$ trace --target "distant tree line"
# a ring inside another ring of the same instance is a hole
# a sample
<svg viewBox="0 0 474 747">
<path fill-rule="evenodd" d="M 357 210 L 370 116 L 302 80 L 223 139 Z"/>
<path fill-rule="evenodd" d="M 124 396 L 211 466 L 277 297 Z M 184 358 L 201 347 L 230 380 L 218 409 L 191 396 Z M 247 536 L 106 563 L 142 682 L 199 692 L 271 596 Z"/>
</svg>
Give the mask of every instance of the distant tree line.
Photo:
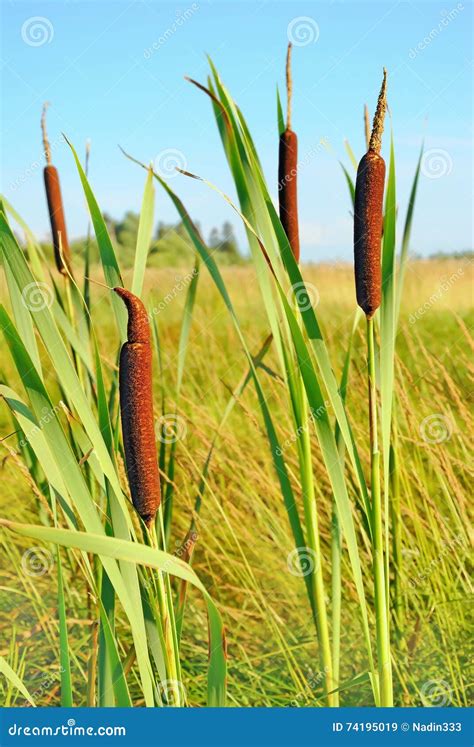
<svg viewBox="0 0 474 747">
<path fill-rule="evenodd" d="M 182 221 L 173 224 L 160 221 L 154 231 L 150 245 L 148 261 L 149 266 L 189 266 L 194 260 L 195 248 Z M 120 263 L 123 267 L 132 266 L 134 261 L 139 222 L 139 214 L 128 210 L 121 219 L 117 220 L 105 212 L 103 216 Z M 246 260 L 240 252 L 232 224 L 226 221 L 220 228 L 214 227 L 207 238 L 207 244 L 219 264 L 243 264 Z M 76 263 L 85 254 L 86 237 L 70 241 L 72 253 Z M 89 245 L 89 256 L 92 263 L 99 261 L 99 253 L 93 230 L 91 229 Z M 52 256 L 51 241 L 43 241 L 42 246 L 46 256 Z M 199 223 L 195 224 L 201 232 Z"/>
<path fill-rule="evenodd" d="M 187 230 L 181 220 L 177 224 L 166 223 L 160 220 L 153 236 L 149 255 L 162 253 L 172 260 L 173 247 L 178 258 L 182 256 L 185 246 L 192 250 Z M 125 262 L 129 253 L 134 254 L 139 222 L 139 215 L 131 211 L 127 211 L 121 220 L 116 220 L 107 214 L 103 215 L 111 235 L 115 240 Z M 213 227 L 208 238 L 208 246 L 229 264 L 242 262 L 242 258 L 232 224 L 226 221 L 221 228 Z M 199 222 L 196 226 L 200 229 Z"/>
</svg>

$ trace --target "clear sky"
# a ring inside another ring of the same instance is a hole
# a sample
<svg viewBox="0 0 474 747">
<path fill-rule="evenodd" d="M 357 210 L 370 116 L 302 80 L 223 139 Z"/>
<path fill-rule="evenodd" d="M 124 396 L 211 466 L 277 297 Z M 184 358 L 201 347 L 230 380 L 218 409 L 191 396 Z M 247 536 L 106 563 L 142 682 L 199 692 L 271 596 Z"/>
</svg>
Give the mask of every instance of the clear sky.
<svg viewBox="0 0 474 747">
<path fill-rule="evenodd" d="M 205 82 L 207 73 L 206 53 L 211 55 L 223 79 L 246 116 L 267 176 L 276 197 L 277 139 L 275 86 L 284 87 L 284 62 L 288 35 L 293 37 L 293 129 L 298 133 L 300 158 L 299 197 L 303 260 L 349 259 L 353 248 L 348 192 L 337 159 L 351 167 L 343 146 L 347 137 L 358 159 L 364 153 L 363 106 L 366 101 L 373 113 L 384 65 L 389 71 L 389 105 L 393 116 L 400 211 L 403 216 L 422 137 L 428 152 L 424 162 L 412 242 L 413 249 L 424 254 L 472 248 L 472 41 L 472 7 L 471 0 L 434 2 L 350 2 L 342 0 L 323 2 L 217 2 L 213 0 L 184 0 L 179 4 L 149 0 L 35 0 L 1 0 L 3 20 L 2 67 L 2 190 L 40 238 L 47 236 L 48 222 L 42 179 L 41 108 L 45 99 L 51 102 L 48 121 L 54 163 L 60 170 L 70 234 L 83 235 L 87 220 L 82 192 L 69 149 L 59 138 L 62 130 L 83 154 L 86 138 L 92 139 L 90 180 L 102 209 L 120 218 L 127 209 L 139 210 L 145 173 L 122 157 L 117 143 L 143 161 L 154 159 L 165 174 L 174 156 L 191 171 L 210 179 L 230 194 L 234 192 L 208 99 L 183 79 L 184 74 Z M 229 207 L 203 184 L 172 173 L 171 184 L 207 234 L 212 226 L 231 219 L 244 246 L 244 234 Z M 178 217 L 164 192 L 157 191 L 156 220 L 175 221 Z M 329 151 L 317 146 L 323 137 L 329 142 Z M 389 153 L 386 135 L 383 153 Z"/>
</svg>

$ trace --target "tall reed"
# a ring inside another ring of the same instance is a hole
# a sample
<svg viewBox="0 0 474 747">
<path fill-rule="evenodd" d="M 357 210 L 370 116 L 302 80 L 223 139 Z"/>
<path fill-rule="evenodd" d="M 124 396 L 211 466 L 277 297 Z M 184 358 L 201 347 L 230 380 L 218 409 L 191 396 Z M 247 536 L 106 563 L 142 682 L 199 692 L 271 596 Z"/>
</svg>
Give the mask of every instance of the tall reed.
<svg viewBox="0 0 474 747">
<path fill-rule="evenodd" d="M 380 154 L 386 106 L 386 70 L 384 69 L 382 85 L 377 104 L 368 150 L 359 163 L 355 187 L 354 234 L 355 278 L 357 301 L 367 317 L 367 358 L 371 470 L 371 496 L 372 544 L 378 669 L 380 689 L 380 706 L 393 706 L 387 587 L 384 550 L 384 536 L 380 472 L 380 454 L 378 438 L 377 393 L 375 357 L 374 315 L 380 305 L 382 293 L 381 282 L 381 247 L 383 220 L 383 202 L 385 175 L 385 162 Z"/>
<path fill-rule="evenodd" d="M 332 652 L 331 647 L 323 570 L 324 566 L 321 548 L 319 523 L 312 458 L 312 442 L 310 428 L 311 419 L 302 376 L 299 372 L 294 376 L 294 392 L 297 397 L 291 399 L 293 409 L 294 425 L 299 435 L 298 442 L 298 454 L 305 525 L 305 538 L 312 562 L 309 569 L 309 582 L 311 586 L 320 659 L 327 705 L 335 707 L 338 703 L 338 693 L 334 691 Z M 296 133 L 292 129 L 292 102 L 293 84 L 291 66 L 292 43 L 287 47 L 286 72 L 287 109 L 286 128 L 280 135 L 279 146 L 279 167 L 278 171 L 279 209 L 280 219 L 296 262 L 300 260 L 299 226 L 297 196 L 298 157 Z"/>
</svg>

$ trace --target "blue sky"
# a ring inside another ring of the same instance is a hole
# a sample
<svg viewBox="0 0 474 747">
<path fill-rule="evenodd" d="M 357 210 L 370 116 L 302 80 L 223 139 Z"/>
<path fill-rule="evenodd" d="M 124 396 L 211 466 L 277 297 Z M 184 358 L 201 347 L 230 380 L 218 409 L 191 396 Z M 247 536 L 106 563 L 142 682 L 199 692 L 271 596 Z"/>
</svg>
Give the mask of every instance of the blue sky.
<svg viewBox="0 0 474 747">
<path fill-rule="evenodd" d="M 347 137 L 358 159 L 364 153 L 363 106 L 366 101 L 373 113 L 384 64 L 389 72 L 389 104 L 393 117 L 400 212 L 403 217 L 422 137 L 428 152 L 424 162 L 412 242 L 413 249 L 425 255 L 435 251 L 463 250 L 472 246 L 472 161 L 471 144 L 472 80 L 472 2 L 347 2 L 217 2 L 213 0 L 184 0 L 180 4 L 154 1 L 90 0 L 43 1 L 2 0 L 2 190 L 40 238 L 47 237 L 48 223 L 42 180 L 42 150 L 39 124 L 43 100 L 51 101 L 48 124 L 54 162 L 60 171 L 70 235 L 83 235 L 87 221 L 83 195 L 68 147 L 59 138 L 63 130 L 82 153 L 87 137 L 92 141 L 90 180 L 102 209 L 119 218 L 127 209 L 139 210 L 145 174 L 119 154 L 117 143 L 142 160 L 156 159 L 165 172 L 174 156 L 190 170 L 213 181 L 230 194 L 234 193 L 208 99 L 183 79 L 184 74 L 206 82 L 208 52 L 248 120 L 270 185 L 276 185 L 277 139 L 275 85 L 284 86 L 284 60 L 289 33 L 296 42 L 293 53 L 293 129 L 298 133 L 300 158 L 299 197 L 303 260 L 350 259 L 352 251 L 352 231 L 347 190 L 337 159 L 350 166 L 343 144 Z M 174 174 L 170 182 L 207 234 L 212 226 L 231 219 L 244 246 L 244 235 L 229 207 L 203 184 Z M 176 221 L 176 212 L 164 193 L 157 191 L 156 220 Z M 330 147 L 317 147 L 324 137 Z M 388 154 L 387 134 L 383 153 Z"/>
</svg>

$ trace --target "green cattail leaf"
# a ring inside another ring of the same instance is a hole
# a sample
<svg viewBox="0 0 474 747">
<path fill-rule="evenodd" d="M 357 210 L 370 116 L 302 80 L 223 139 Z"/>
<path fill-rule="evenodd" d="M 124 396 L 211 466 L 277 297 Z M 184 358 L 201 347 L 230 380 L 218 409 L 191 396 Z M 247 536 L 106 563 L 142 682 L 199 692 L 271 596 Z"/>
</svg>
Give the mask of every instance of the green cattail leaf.
<svg viewBox="0 0 474 747">
<path fill-rule="evenodd" d="M 148 254 L 152 235 L 154 212 L 154 198 L 155 194 L 153 180 L 153 174 L 151 169 L 149 169 L 146 179 L 140 214 L 137 239 L 131 292 L 141 298 Z"/>
<path fill-rule="evenodd" d="M 14 221 L 21 227 L 24 232 L 27 244 L 28 258 L 31 265 L 37 278 L 46 281 L 46 275 L 43 269 L 49 265 L 42 249 L 28 225 L 3 195 L 2 202 L 6 211 L 10 214 Z"/>
<path fill-rule="evenodd" d="M 389 561 L 389 519 L 390 477 L 390 452 L 394 383 L 394 371 L 396 327 L 396 186 L 394 145 L 392 131 L 391 136 L 390 159 L 386 193 L 384 216 L 384 229 L 382 249 L 382 297 L 380 309 L 380 335 L 382 343 L 380 347 L 380 379 L 381 425 L 383 469 L 384 505 L 385 525 L 385 548 L 386 562 L 385 575 L 387 587 L 386 591 L 388 599 Z"/>
<path fill-rule="evenodd" d="M 178 406 L 184 370 L 190 330 L 199 276 L 199 257 L 197 256 L 187 291 L 184 308 L 178 350 L 177 376 L 175 406 L 175 415 L 178 416 Z M 174 487 L 175 463 L 176 451 L 178 439 L 173 439 L 171 446 L 167 469 L 168 482 L 166 486 L 164 504 L 164 524 L 166 544 L 168 544 L 171 527 Z"/>
<path fill-rule="evenodd" d="M 15 323 L 36 368 L 42 377 L 42 370 L 36 338 L 34 332 L 34 328 L 30 313 L 25 305 L 25 298 L 21 293 L 8 263 L 4 263 L 4 269 Z"/>
<path fill-rule="evenodd" d="M 23 696 L 31 705 L 31 706 L 36 707 L 32 697 L 25 686 L 21 680 L 2 655 L 0 657 L 0 672 Z"/>
<path fill-rule="evenodd" d="M 186 355 L 188 346 L 189 336 L 193 313 L 200 270 L 199 256 L 196 259 L 192 274 L 191 280 L 188 287 L 183 313 L 183 317 L 180 335 L 178 350 L 177 382 L 176 387 L 176 396 L 178 399 L 180 392 L 185 366 Z"/>
<path fill-rule="evenodd" d="M 276 89 L 277 103 L 277 115 L 278 135 L 281 136 L 286 129 L 285 122 L 281 100 L 278 85 Z"/>
<path fill-rule="evenodd" d="M 350 194 L 352 207 L 354 208 L 355 200 L 355 186 L 353 178 L 350 175 L 343 163 L 339 162 L 343 171 L 349 190 Z"/>
<path fill-rule="evenodd" d="M 417 164 L 410 194 L 401 247 L 397 286 L 396 289 L 396 324 L 397 328 L 400 311 L 401 301 L 403 290 L 406 266 L 408 258 L 409 247 L 414 210 L 416 199 L 418 184 L 424 148 L 424 144 L 422 144 Z"/>
<path fill-rule="evenodd" d="M 113 246 L 104 220 L 98 204 L 77 154 L 72 144 L 65 138 L 73 154 L 90 213 L 96 237 L 106 281 L 110 288 L 118 286 L 123 287 L 123 282 Z M 125 306 L 111 289 L 111 300 L 122 341 L 126 341 L 127 314 Z"/>
<path fill-rule="evenodd" d="M 61 707 L 73 707 L 73 702 L 70 661 L 67 622 L 62 569 L 60 554 L 58 548 L 57 556 L 58 594 L 59 637 L 60 644 L 61 682 Z"/>
<path fill-rule="evenodd" d="M 345 148 L 353 167 L 356 172 L 358 167 L 358 162 L 356 158 L 348 140 L 345 140 L 344 143 Z"/>
<path fill-rule="evenodd" d="M 62 331 L 67 340 L 86 368 L 88 373 L 94 378 L 94 373 L 92 367 L 90 352 L 89 348 L 78 335 L 77 331 L 64 311 L 58 303 L 53 303 L 52 308 L 53 314 L 58 326 Z"/>
</svg>

